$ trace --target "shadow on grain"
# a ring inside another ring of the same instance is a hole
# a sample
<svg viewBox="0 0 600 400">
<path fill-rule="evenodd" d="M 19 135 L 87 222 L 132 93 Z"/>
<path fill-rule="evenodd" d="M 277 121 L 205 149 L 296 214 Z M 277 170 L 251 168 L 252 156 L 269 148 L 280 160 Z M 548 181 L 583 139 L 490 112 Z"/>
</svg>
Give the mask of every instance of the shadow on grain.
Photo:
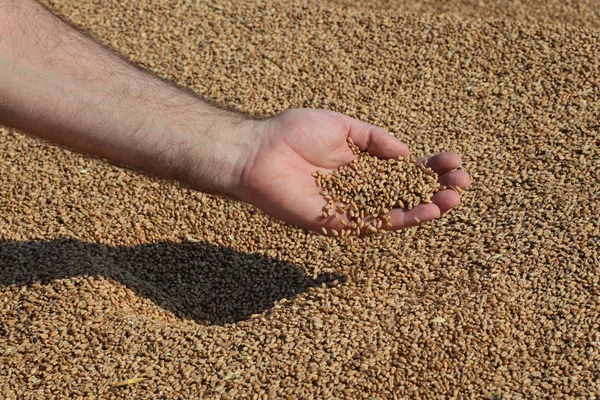
<svg viewBox="0 0 600 400">
<path fill-rule="evenodd" d="M 52 241 L 31 241 L 27 242 L 7 241 L 0 242 L 0 285 L 30 285 L 34 283 L 49 284 L 56 280 L 80 276 L 100 276 L 123 283 L 138 295 L 148 298 L 155 304 L 179 317 L 192 319 L 199 323 L 220 325 L 245 320 L 251 316 L 271 309 L 276 301 L 291 298 L 311 287 L 319 286 L 324 283 L 330 287 L 336 279 L 342 285 L 346 280 L 343 275 L 326 273 L 320 275 L 315 279 L 306 275 L 301 267 L 288 262 L 256 254 L 247 254 L 201 242 L 191 242 L 175 243 L 165 242 L 127 247 L 114 247 L 97 244 L 91 244 L 72 239 L 60 239 Z"/>
</svg>

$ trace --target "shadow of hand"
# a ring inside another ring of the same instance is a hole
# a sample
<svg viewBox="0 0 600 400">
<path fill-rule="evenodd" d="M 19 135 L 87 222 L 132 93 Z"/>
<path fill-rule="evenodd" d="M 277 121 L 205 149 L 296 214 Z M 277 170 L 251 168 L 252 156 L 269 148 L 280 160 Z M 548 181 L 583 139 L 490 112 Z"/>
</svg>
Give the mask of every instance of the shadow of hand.
<svg viewBox="0 0 600 400">
<path fill-rule="evenodd" d="M 321 274 L 315 280 L 307 276 L 302 268 L 291 263 L 257 254 L 248 254 L 200 242 L 171 243 L 167 242 L 127 247 L 115 247 L 85 243 L 71 239 L 60 239 L 55 241 L 41 242 L 35 241 L 25 242 L 5 241 L 0 243 L 0 285 L 29 285 L 37 283 L 48 285 L 57 280 L 80 276 L 100 276 L 123 283 L 138 295 L 148 298 L 157 305 L 179 317 L 192 319 L 200 323 L 219 325 L 243 320 L 272 308 L 275 302 L 284 298 L 291 298 L 311 287 L 318 286 L 324 283 L 329 286 L 336 280 L 343 284 L 345 277 L 335 274 Z"/>
</svg>

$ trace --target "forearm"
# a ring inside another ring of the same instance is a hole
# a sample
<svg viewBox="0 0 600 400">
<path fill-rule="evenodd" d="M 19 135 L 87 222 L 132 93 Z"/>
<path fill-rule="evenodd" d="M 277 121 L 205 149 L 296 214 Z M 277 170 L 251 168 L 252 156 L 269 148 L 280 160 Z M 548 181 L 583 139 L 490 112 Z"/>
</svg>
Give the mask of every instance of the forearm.
<svg viewBox="0 0 600 400">
<path fill-rule="evenodd" d="M 204 190 L 229 193 L 243 167 L 243 154 L 250 145 L 247 138 L 240 136 L 247 122 L 239 115 L 212 107 L 198 98 L 167 83 L 155 76 L 139 69 L 67 25 L 33 0 L 0 0 L 0 124 L 11 126 L 53 142 L 166 177 L 178 179 Z M 196 177 L 194 182 L 186 182 L 191 174 Z"/>
</svg>

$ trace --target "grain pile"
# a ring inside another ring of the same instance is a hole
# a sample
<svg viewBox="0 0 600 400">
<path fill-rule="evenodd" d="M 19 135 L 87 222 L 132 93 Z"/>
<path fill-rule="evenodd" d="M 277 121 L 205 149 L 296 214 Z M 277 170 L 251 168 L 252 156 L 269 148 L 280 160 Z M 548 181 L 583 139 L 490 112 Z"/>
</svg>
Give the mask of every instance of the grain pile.
<svg viewBox="0 0 600 400">
<path fill-rule="evenodd" d="M 432 203 L 431 197 L 443 188 L 438 182 L 438 175 L 431 169 L 414 159 L 408 159 L 401 157 L 389 159 L 380 159 L 364 152 L 348 138 L 348 144 L 353 153 L 358 157 L 348 164 L 340 167 L 328 174 L 324 174 L 319 170 L 313 174 L 319 187 L 323 189 L 320 193 L 326 202 L 323 212 L 323 218 L 339 218 L 341 229 L 331 229 L 333 236 L 347 237 L 351 235 L 359 236 L 364 233 L 376 233 L 392 227 L 390 211 L 396 208 L 409 210 L 421 203 Z M 328 234 L 327 230 L 323 227 L 323 233 Z"/>
<path fill-rule="evenodd" d="M 528 23 L 563 24 L 580 27 L 596 29 L 600 28 L 600 8 L 596 0 L 530 0 L 526 1 L 516 0 L 422 0 L 418 1 L 404 0 L 331 0 L 332 3 L 342 6 L 384 10 L 398 12 L 427 13 L 465 18 L 500 19 L 509 19 Z"/>
<path fill-rule="evenodd" d="M 157 0 L 139 2 L 51 0 L 62 14 L 137 62 L 208 97 L 253 112 L 271 114 L 293 106 L 324 107 L 383 126 L 408 144 L 417 157 L 444 150 L 460 152 L 474 181 L 461 206 L 436 221 L 393 234 L 377 235 L 350 242 L 302 232 L 270 219 L 250 207 L 147 178 L 45 144 L 3 128 L 0 137 L 0 398 L 395 398 L 592 398 L 600 396 L 600 125 L 600 38 L 597 31 L 575 26 L 523 24 L 510 19 L 492 21 L 323 6 L 298 2 Z M 590 18 L 574 11 L 573 22 Z M 146 380 L 114 387 L 135 377 Z"/>
</svg>

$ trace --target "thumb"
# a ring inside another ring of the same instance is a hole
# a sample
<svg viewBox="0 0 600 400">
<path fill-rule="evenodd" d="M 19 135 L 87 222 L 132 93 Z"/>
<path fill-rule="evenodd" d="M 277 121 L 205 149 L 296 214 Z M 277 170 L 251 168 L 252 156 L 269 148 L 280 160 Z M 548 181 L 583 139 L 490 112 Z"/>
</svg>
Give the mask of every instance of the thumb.
<svg viewBox="0 0 600 400">
<path fill-rule="evenodd" d="M 383 129 L 370 124 L 344 115 L 343 121 L 344 121 L 348 135 L 352 140 L 361 150 L 365 151 L 374 156 L 381 158 L 392 158 L 400 156 L 405 157 L 409 156 L 409 150 L 408 146 Z"/>
</svg>

